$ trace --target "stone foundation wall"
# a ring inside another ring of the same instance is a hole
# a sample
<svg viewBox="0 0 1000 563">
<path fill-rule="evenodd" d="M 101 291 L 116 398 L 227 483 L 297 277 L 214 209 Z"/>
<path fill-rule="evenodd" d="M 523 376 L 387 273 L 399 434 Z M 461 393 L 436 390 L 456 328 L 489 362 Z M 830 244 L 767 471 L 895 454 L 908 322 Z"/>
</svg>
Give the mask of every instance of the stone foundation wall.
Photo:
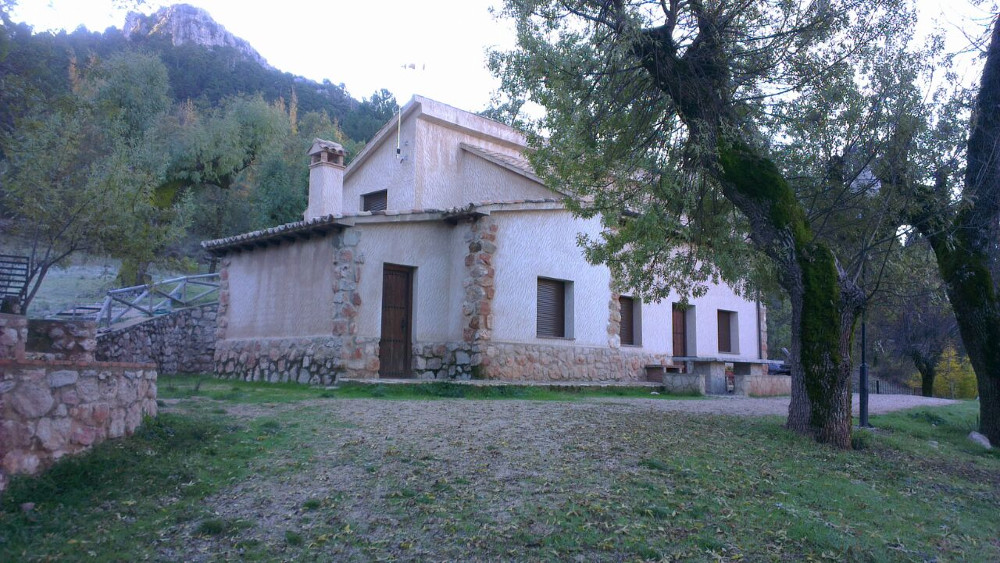
<svg viewBox="0 0 1000 563">
<path fill-rule="evenodd" d="M 64 455 L 80 452 L 106 439 L 121 437 L 132 433 L 140 424 L 144 416 L 155 416 L 157 412 L 156 397 L 157 373 L 153 365 L 146 364 L 100 363 L 31 360 L 23 361 L 0 360 L 0 490 L 6 487 L 9 476 L 20 473 L 31 474 L 36 473 Z"/>
<path fill-rule="evenodd" d="M 472 345 L 465 343 L 435 343 L 413 345 L 413 376 L 418 379 L 455 379 L 466 380 L 471 379 L 481 374 L 483 369 L 476 361 L 476 355 L 472 349 Z"/>
<path fill-rule="evenodd" d="M 625 351 L 620 349 L 504 343 L 494 343 L 486 345 L 485 355 L 490 361 L 483 374 L 486 378 L 516 381 L 646 381 L 646 365 L 673 365 L 667 355 Z"/>
<path fill-rule="evenodd" d="M 0 359 L 14 359 L 23 360 L 25 356 L 25 352 L 26 342 L 28 338 L 28 321 L 26 316 L 0 313 Z"/>
<path fill-rule="evenodd" d="M 95 358 L 97 324 L 91 321 L 37 320 L 32 318 L 28 323 L 27 356 L 32 359 L 62 360 L 92 362 Z"/>
<path fill-rule="evenodd" d="M 332 385 L 338 377 L 363 378 L 377 378 L 378 368 L 378 340 L 364 341 L 355 338 L 356 345 L 352 348 L 360 357 L 344 359 L 344 347 L 342 337 L 331 336 L 312 338 L 225 340 L 217 343 L 214 360 L 216 374 L 220 377 L 249 381 L 292 382 L 311 384 Z"/>
<path fill-rule="evenodd" d="M 155 318 L 125 328 L 104 333 L 97 337 L 96 358 L 101 361 L 155 363 L 159 373 L 211 373 L 215 371 L 214 355 L 216 346 L 217 316 L 219 305 L 217 303 L 178 310 L 168 315 Z"/>
</svg>

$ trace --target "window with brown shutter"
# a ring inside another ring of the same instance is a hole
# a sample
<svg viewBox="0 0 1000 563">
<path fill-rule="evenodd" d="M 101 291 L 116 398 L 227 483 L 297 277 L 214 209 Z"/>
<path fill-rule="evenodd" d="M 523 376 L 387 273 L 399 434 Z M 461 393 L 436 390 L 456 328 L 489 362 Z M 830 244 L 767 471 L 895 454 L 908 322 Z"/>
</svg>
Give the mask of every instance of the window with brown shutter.
<svg viewBox="0 0 1000 563">
<path fill-rule="evenodd" d="M 636 345 L 635 332 L 635 303 L 633 298 L 624 296 L 619 297 L 620 313 L 620 341 L 621 345 Z"/>
<path fill-rule="evenodd" d="M 674 303 L 672 307 L 672 333 L 673 339 L 672 343 L 673 351 L 673 355 L 679 357 L 688 356 L 687 343 L 687 310 L 678 303 Z"/>
<path fill-rule="evenodd" d="M 720 353 L 733 353 L 737 352 L 733 345 L 733 337 L 735 325 L 735 312 L 718 310 L 718 349 Z"/>
<path fill-rule="evenodd" d="M 566 337 L 566 283 L 562 281 L 543 278 L 537 278 L 537 324 L 536 328 L 538 337 Z"/>
<path fill-rule="evenodd" d="M 387 189 L 362 195 L 363 200 L 362 205 L 362 211 L 383 211 L 387 209 Z"/>
</svg>

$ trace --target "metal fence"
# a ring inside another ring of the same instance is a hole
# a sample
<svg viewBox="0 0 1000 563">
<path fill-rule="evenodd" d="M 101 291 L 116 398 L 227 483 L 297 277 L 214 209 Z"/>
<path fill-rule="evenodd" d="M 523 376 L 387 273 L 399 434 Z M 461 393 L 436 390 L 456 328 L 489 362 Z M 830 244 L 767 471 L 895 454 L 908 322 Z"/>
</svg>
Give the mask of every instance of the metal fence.
<svg viewBox="0 0 1000 563">
<path fill-rule="evenodd" d="M 920 390 L 899 382 L 875 377 L 868 376 L 868 390 L 869 394 L 893 394 L 916 395 L 920 394 Z M 860 384 L 856 375 L 853 384 L 855 392 L 860 391 Z"/>
</svg>

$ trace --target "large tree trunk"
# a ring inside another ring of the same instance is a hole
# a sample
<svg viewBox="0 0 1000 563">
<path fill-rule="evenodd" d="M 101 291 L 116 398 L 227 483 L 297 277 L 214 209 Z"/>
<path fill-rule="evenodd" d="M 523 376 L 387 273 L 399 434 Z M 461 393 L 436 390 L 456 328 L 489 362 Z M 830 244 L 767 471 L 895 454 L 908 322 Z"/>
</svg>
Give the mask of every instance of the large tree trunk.
<svg viewBox="0 0 1000 563">
<path fill-rule="evenodd" d="M 921 377 L 921 395 L 925 397 L 933 397 L 933 387 L 936 376 L 936 360 L 931 358 L 927 358 L 918 352 L 913 352 L 910 356 Z"/>
<path fill-rule="evenodd" d="M 987 436 L 992 444 L 1000 444 L 1000 307 L 994 281 L 989 269 L 987 251 L 983 246 L 973 247 L 974 241 L 961 229 L 963 212 L 956 222 L 957 232 L 952 238 L 939 234 L 930 236 L 942 276 L 947 285 L 947 293 L 956 317 L 963 343 L 977 377 L 980 405 L 980 431 Z"/>
<path fill-rule="evenodd" d="M 792 393 L 787 426 L 792 430 L 813 435 L 817 441 L 849 449 L 851 442 L 851 348 L 855 325 L 862 297 L 854 285 L 840 274 L 832 251 L 825 245 L 814 240 L 809 225 L 792 189 L 771 161 L 756 154 L 748 146 L 738 144 L 734 147 L 720 147 L 720 177 L 725 195 L 750 219 L 752 240 L 779 265 L 781 283 L 789 294 L 792 307 L 791 354 L 792 376 Z"/>
<path fill-rule="evenodd" d="M 971 124 L 967 155 L 968 159 L 963 197 L 965 204 L 952 220 L 942 217 L 942 210 L 946 208 L 947 190 L 918 193 L 922 207 L 916 214 L 915 223 L 931 243 L 957 322 L 964 345 L 976 374 L 979 393 L 981 431 L 994 444 L 1000 444 L 1000 310 L 996 282 L 990 269 L 990 249 L 997 244 L 995 233 L 1000 214 L 1000 91 L 1000 18 L 995 23 Z"/>
</svg>

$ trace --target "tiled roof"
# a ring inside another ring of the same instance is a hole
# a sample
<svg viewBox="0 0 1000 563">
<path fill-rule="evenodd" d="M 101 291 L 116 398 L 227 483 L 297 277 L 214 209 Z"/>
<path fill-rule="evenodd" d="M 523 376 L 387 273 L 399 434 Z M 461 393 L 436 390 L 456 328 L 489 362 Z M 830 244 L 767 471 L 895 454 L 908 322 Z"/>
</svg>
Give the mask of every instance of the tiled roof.
<svg viewBox="0 0 1000 563">
<path fill-rule="evenodd" d="M 302 221 L 285 224 L 270 228 L 202 242 L 202 247 L 214 254 L 233 249 L 249 248 L 283 240 L 291 240 L 304 238 L 349 226 L 341 222 L 342 217 L 327 215 L 306 221 Z"/>
<path fill-rule="evenodd" d="M 354 226 L 358 220 L 367 223 L 389 222 L 398 217 L 411 217 L 424 214 L 426 218 L 413 217 L 417 220 L 442 220 L 452 222 L 459 218 L 485 215 L 492 211 L 499 210 L 509 206 L 516 206 L 546 204 L 560 204 L 561 200 L 553 198 L 536 198 L 499 201 L 470 202 L 467 206 L 444 209 L 431 208 L 396 211 L 365 211 L 354 214 L 342 215 L 328 215 L 309 220 L 290 223 L 270 228 L 202 242 L 202 248 L 213 254 L 224 254 L 229 251 L 254 248 L 291 240 L 306 239 L 314 235 Z"/>
</svg>

